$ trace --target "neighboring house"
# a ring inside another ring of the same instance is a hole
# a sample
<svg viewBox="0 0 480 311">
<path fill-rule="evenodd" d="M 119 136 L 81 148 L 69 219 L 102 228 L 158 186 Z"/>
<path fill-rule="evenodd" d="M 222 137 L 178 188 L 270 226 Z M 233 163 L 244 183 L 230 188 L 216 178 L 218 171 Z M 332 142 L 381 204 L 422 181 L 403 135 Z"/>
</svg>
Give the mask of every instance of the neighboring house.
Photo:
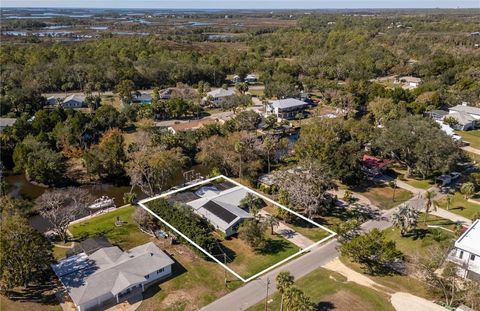
<svg viewBox="0 0 480 311">
<path fill-rule="evenodd" d="M 244 187 L 236 186 L 226 189 L 222 189 L 217 186 L 204 186 L 193 193 L 197 198 L 190 201 L 185 203 L 191 207 L 195 213 L 207 219 L 212 226 L 216 229 L 224 233 L 227 237 L 236 233 L 240 224 L 246 219 L 252 219 L 253 217 L 249 212 L 239 207 L 241 200 L 245 197 L 248 192 Z"/>
<path fill-rule="evenodd" d="M 226 90 L 222 88 L 219 88 L 208 92 L 206 98 L 203 99 L 206 100 L 211 100 L 214 104 L 218 104 L 233 96 L 235 94 L 234 90 L 228 89 Z"/>
<path fill-rule="evenodd" d="M 85 100 L 85 96 L 74 94 L 67 97 L 63 100 L 63 104 L 62 104 L 64 108 L 82 108 L 84 105 Z"/>
<path fill-rule="evenodd" d="M 242 80 L 240 76 L 236 75 L 234 75 L 232 80 L 233 81 L 231 82 L 238 83 L 242 82 Z"/>
<path fill-rule="evenodd" d="M 17 120 L 16 118 L 0 118 L 0 132 L 1 132 L 8 126 L 13 126 Z"/>
<path fill-rule="evenodd" d="M 152 98 L 150 94 L 148 93 L 141 93 L 138 95 L 134 95 L 132 101 L 133 103 L 137 103 L 141 105 L 150 105 L 152 102 Z"/>
<path fill-rule="evenodd" d="M 168 131 L 169 131 L 173 134 L 177 134 L 178 132 L 182 132 L 199 129 L 207 125 L 212 124 L 219 122 L 219 121 L 212 119 L 202 119 L 198 120 L 192 120 L 187 122 L 177 123 L 172 125 L 168 127 Z"/>
<path fill-rule="evenodd" d="M 394 83 L 399 84 L 401 84 L 403 89 L 414 89 L 418 87 L 422 81 L 422 79 L 417 77 L 409 76 L 400 76 L 402 77 L 398 77 L 394 82 Z"/>
<path fill-rule="evenodd" d="M 82 253 L 87 253 L 85 254 L 89 255 L 93 253 L 102 248 L 111 247 L 113 246 L 108 240 L 106 237 L 102 236 L 95 236 L 86 239 L 80 243 L 76 243 L 74 247 L 68 250 L 66 254 L 67 256 L 68 257 Z"/>
<path fill-rule="evenodd" d="M 361 162 L 361 170 L 368 176 L 374 177 L 380 175 L 386 168 L 386 167 L 392 162 L 387 160 L 378 158 L 374 156 L 364 154 L 362 159 Z"/>
<path fill-rule="evenodd" d="M 458 273 L 461 277 L 475 280 L 480 282 L 480 221 L 478 218 L 455 242 L 455 247 L 448 256 L 448 260 L 458 265 L 459 266 Z"/>
<path fill-rule="evenodd" d="M 291 119 L 295 118 L 297 114 L 304 114 L 305 110 L 309 105 L 309 104 L 303 101 L 296 99 L 292 98 L 283 99 L 274 101 L 267 106 L 267 111 L 271 113 L 276 115 L 280 119 Z"/>
<path fill-rule="evenodd" d="M 245 78 L 244 81 L 248 83 L 253 83 L 258 81 L 256 80 L 258 80 L 256 75 L 252 74 L 248 74 Z"/>
<path fill-rule="evenodd" d="M 448 116 L 454 118 L 458 123 L 454 128 L 458 130 L 469 130 L 477 128 L 480 121 L 478 121 L 480 118 L 480 108 L 470 106 L 465 102 L 461 103 L 463 104 L 449 108 L 449 112 Z"/>
<path fill-rule="evenodd" d="M 57 99 L 56 97 L 52 96 L 51 96 L 47 98 L 45 105 L 46 106 L 52 107 L 57 105 L 58 104 Z"/>
<path fill-rule="evenodd" d="M 440 121 L 444 119 L 443 118 L 449 114 L 449 112 L 444 110 L 433 110 L 426 112 L 426 116 L 427 115 L 431 118 L 436 121 Z"/>
<path fill-rule="evenodd" d="M 66 289 L 76 307 L 79 311 L 105 309 L 127 299 L 140 295 L 149 286 L 171 275 L 171 267 L 174 261 L 153 243 L 150 242 L 124 252 L 115 246 L 102 248 L 90 254 L 82 253 L 67 258 L 51 266 Z"/>
</svg>

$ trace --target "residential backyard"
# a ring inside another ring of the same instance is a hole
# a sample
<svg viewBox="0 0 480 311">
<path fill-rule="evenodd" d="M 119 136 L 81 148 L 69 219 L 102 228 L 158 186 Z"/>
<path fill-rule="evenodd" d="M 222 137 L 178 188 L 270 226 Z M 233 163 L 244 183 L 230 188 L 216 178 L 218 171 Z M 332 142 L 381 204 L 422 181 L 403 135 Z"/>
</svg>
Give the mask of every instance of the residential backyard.
<svg viewBox="0 0 480 311">
<path fill-rule="evenodd" d="M 476 217 L 480 217 L 480 202 L 476 203 L 469 201 L 460 193 L 456 192 L 452 197 L 450 205 L 448 209 L 451 212 L 473 220 Z M 445 197 L 435 202 L 438 206 L 444 209 L 447 209 L 447 198 Z"/>
<path fill-rule="evenodd" d="M 113 211 L 84 221 L 70 226 L 69 229 L 74 238 L 82 240 L 88 237 L 99 235 L 103 235 L 107 237 L 112 244 L 116 245 L 125 250 L 149 242 L 150 237 L 138 229 L 138 227 L 133 220 L 133 213 L 137 207 L 131 206 L 126 206 Z M 118 219 L 123 223 L 120 225 L 116 225 L 116 220 Z"/>
<path fill-rule="evenodd" d="M 374 290 L 357 284 L 352 282 L 347 282 L 345 277 L 339 274 L 323 268 L 319 268 L 311 273 L 295 282 L 296 286 L 305 292 L 305 293 L 316 305 L 316 310 L 338 310 L 361 311 L 369 311 L 394 310 L 393 306 L 390 304 L 388 296 Z M 277 292 L 269 297 L 268 310 L 280 310 L 280 301 L 281 295 Z M 265 306 L 264 302 L 261 302 L 247 310 L 252 311 L 259 311 L 264 310 Z"/>
</svg>

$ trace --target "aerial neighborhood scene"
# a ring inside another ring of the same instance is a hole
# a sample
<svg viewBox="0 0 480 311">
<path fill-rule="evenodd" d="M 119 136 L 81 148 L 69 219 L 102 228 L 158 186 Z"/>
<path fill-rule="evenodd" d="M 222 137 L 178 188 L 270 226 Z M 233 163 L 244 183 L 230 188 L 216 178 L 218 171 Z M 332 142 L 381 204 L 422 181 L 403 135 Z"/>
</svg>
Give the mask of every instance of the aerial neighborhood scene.
<svg viewBox="0 0 480 311">
<path fill-rule="evenodd" d="M 480 311 L 480 2 L 476 0 L 373 0 L 301 1 L 119 0 L 1 0 L 0 15 L 0 311 L 162 311 L 263 311 Z"/>
</svg>

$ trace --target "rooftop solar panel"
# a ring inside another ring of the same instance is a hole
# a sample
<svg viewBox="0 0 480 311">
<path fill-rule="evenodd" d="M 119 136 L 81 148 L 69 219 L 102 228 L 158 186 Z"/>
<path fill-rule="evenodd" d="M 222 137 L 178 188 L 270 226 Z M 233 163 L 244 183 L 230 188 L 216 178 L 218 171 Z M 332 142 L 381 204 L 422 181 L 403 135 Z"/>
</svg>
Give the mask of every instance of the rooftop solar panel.
<svg viewBox="0 0 480 311">
<path fill-rule="evenodd" d="M 212 201 L 209 201 L 202 207 L 227 223 L 231 223 L 233 220 L 237 218 L 238 217 L 218 204 Z"/>
</svg>

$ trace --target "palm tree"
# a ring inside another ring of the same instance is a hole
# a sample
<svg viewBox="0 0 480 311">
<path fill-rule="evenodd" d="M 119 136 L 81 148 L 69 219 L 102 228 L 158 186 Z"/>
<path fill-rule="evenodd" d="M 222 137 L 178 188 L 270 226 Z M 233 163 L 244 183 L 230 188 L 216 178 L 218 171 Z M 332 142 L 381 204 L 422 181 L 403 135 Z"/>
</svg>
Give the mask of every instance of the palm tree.
<svg viewBox="0 0 480 311">
<path fill-rule="evenodd" d="M 276 278 L 277 288 L 277 289 L 281 295 L 281 298 L 280 311 L 283 311 L 283 307 L 284 297 L 288 289 L 288 288 L 292 286 L 294 282 L 294 277 L 287 271 L 283 271 L 278 274 Z"/>
<path fill-rule="evenodd" d="M 258 197 L 254 195 L 251 193 L 247 193 L 244 198 L 240 201 L 239 207 L 243 209 L 247 209 L 254 217 L 256 217 L 259 211 L 259 210 L 262 206 L 262 200 Z"/>
<path fill-rule="evenodd" d="M 437 209 L 437 207 L 433 201 L 433 197 L 435 196 L 435 192 L 433 191 L 426 191 L 425 198 L 426 198 L 425 207 L 425 212 L 424 223 L 426 223 L 426 221 L 431 209 L 433 209 L 435 212 Z"/>
<path fill-rule="evenodd" d="M 239 141 L 235 144 L 234 148 L 236 153 L 237 152 L 239 155 L 239 176 L 241 179 L 243 175 L 242 168 L 242 153 L 243 153 L 245 149 L 245 145 L 242 141 Z"/>
<path fill-rule="evenodd" d="M 274 216 L 270 214 L 268 214 L 265 219 L 265 224 L 269 226 L 271 230 L 271 233 L 273 236 L 274 232 L 274 227 L 278 226 L 279 224 L 279 220 Z"/>
<path fill-rule="evenodd" d="M 452 196 L 451 194 L 447 194 L 446 198 L 447 208 L 447 212 L 450 208 L 450 206 L 452 202 Z"/>
<path fill-rule="evenodd" d="M 405 236 L 407 232 L 413 229 L 417 226 L 418 215 L 418 211 L 414 208 L 407 205 L 402 205 L 397 212 L 392 215 L 392 221 L 395 227 L 400 229 L 401 236 Z"/>
<path fill-rule="evenodd" d="M 290 286 L 287 290 L 285 294 L 285 305 L 287 306 L 287 310 L 292 311 L 306 311 L 313 310 L 312 306 L 310 302 L 309 298 L 304 295 L 303 291 L 298 288 L 294 286 Z"/>
</svg>

